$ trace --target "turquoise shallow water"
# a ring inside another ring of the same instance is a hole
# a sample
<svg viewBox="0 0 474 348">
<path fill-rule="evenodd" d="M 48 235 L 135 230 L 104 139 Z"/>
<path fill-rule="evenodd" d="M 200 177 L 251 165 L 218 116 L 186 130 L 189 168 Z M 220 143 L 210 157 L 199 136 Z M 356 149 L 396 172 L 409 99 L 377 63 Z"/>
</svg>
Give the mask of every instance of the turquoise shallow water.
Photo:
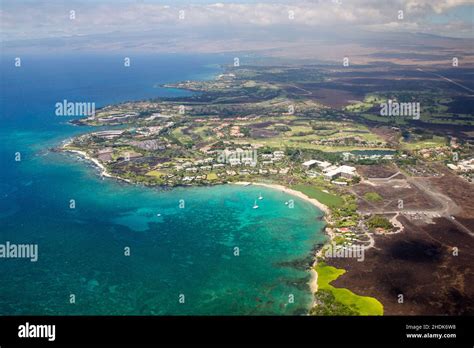
<svg viewBox="0 0 474 348">
<path fill-rule="evenodd" d="M 311 260 L 311 248 L 323 241 L 321 212 L 306 202 L 295 198 L 295 209 L 290 209 L 283 203 L 291 197 L 278 191 L 259 187 L 226 186 L 199 188 L 180 188 L 167 191 L 129 185 L 111 179 L 101 180 L 95 167 L 71 154 L 55 153 L 48 150 L 63 139 L 88 129 L 71 126 L 50 114 L 51 102 L 64 99 L 64 90 L 72 90 L 70 98 L 90 94 L 104 105 L 121 96 L 109 91 L 106 95 L 90 91 L 91 81 L 54 79 L 58 66 L 68 72 L 67 67 L 60 64 L 66 57 L 61 57 L 59 61 L 51 63 L 49 78 L 58 83 L 53 86 L 42 84 L 34 68 L 22 78 L 31 84 L 14 87 L 19 78 L 3 66 L 1 114 L 4 127 L 0 130 L 2 170 L 0 184 L 0 243 L 38 243 L 40 259 L 35 264 L 27 260 L 0 259 L 0 314 L 74 314 L 125 315 L 163 314 L 188 315 L 300 314 L 306 311 L 312 298 L 307 285 L 309 277 L 306 269 Z M 195 62 L 194 69 L 180 69 L 179 64 L 189 67 L 189 58 L 165 58 L 147 61 L 158 72 L 157 77 L 144 82 L 142 74 L 126 78 L 140 83 L 130 86 L 136 98 L 140 96 L 137 90 L 144 89 L 143 93 L 158 93 L 154 87 L 157 82 L 188 79 L 202 74 L 203 67 L 215 62 L 205 57 Z M 105 70 L 104 57 L 96 57 L 78 71 L 77 64 L 70 74 L 87 74 L 95 61 Z M 120 75 L 105 72 L 105 76 L 114 76 L 107 82 L 113 89 L 114 79 L 121 79 Z M 264 196 L 257 209 L 251 209 L 260 192 Z M 13 162 L 13 153 L 22 152 L 22 162 Z M 68 303 L 70 294 L 76 295 L 76 304 Z M 76 201 L 76 209 L 69 209 L 70 198 Z M 165 75 L 171 63 L 174 68 L 172 75 Z M 186 297 L 184 303 L 178 303 L 181 293 Z M 130 256 L 123 255 L 126 247 L 130 247 Z M 179 208 L 180 200 L 184 200 L 185 208 Z M 234 255 L 235 247 L 239 247 L 239 256 Z M 294 297 L 294 303 L 289 303 L 290 297 Z"/>
</svg>

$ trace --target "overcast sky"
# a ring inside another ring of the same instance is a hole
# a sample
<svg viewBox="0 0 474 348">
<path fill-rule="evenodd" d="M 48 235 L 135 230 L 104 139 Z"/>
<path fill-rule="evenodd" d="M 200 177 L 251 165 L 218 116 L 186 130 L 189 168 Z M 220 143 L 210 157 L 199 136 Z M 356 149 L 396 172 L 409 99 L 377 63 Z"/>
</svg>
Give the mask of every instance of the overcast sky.
<svg viewBox="0 0 474 348">
<path fill-rule="evenodd" d="M 295 29 L 328 30 L 348 29 L 380 32 L 387 31 L 402 31 L 425 33 L 456 37 L 473 37 L 473 1 L 463 0 L 352 0 L 258 1 L 226 1 L 214 2 L 201 0 L 187 1 L 137 0 L 133 1 L 117 0 L 73 0 L 69 1 L 53 0 L 36 1 L 14 0 L 0 0 L 1 40 L 5 41 L 90 35 L 113 33 L 137 33 L 144 31 L 179 28 L 185 28 L 205 32 L 212 30 L 216 32 L 229 27 L 249 30 L 253 28 L 294 27 Z M 403 20 L 398 19 L 400 9 L 403 11 Z M 71 11 L 75 11 L 75 19 L 70 19 Z M 179 18 L 181 9 L 184 13 L 184 18 Z"/>
</svg>

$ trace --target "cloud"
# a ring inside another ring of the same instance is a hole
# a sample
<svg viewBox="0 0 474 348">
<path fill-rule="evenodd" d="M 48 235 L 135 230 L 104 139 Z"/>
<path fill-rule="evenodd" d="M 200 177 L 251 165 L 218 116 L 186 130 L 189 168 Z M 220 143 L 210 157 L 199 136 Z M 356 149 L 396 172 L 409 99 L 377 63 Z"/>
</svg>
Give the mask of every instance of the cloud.
<svg viewBox="0 0 474 348">
<path fill-rule="evenodd" d="M 467 4 L 472 4 L 472 2 L 464 0 L 407 0 L 404 5 L 406 9 L 415 13 L 421 13 L 434 12 L 440 14 L 449 9 L 459 6 Z"/>
<path fill-rule="evenodd" d="M 224 31 L 228 28 L 263 28 L 283 26 L 298 28 L 350 28 L 376 30 L 418 31 L 456 36 L 465 32 L 469 33 L 469 24 L 459 19 L 446 16 L 446 20 L 432 23 L 431 16 L 445 16 L 451 9 L 471 3 L 469 0 L 304 0 L 287 3 L 263 1 L 251 2 L 234 1 L 218 2 L 196 2 L 188 4 L 183 2 L 141 1 L 74 1 L 66 2 L 44 1 L 40 2 L 4 0 L 0 14 L 2 40 L 34 39 L 121 32 L 125 33 L 174 28 L 180 29 Z M 404 20 L 397 19 L 399 9 L 404 11 Z M 75 19 L 70 19 L 70 11 L 75 11 Z"/>
</svg>

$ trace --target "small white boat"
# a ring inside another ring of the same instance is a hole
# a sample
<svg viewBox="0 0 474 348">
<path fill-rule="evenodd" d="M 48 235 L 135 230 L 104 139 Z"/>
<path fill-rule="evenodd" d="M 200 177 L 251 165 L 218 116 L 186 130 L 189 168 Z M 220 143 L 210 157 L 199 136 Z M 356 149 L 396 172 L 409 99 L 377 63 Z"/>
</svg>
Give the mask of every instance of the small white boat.
<svg viewBox="0 0 474 348">
<path fill-rule="evenodd" d="M 258 198 L 260 200 L 264 199 L 263 198 L 263 196 L 261 194 L 261 192 Z"/>
<path fill-rule="evenodd" d="M 290 203 L 287 201 L 286 200 L 285 205 L 288 205 Z"/>
<path fill-rule="evenodd" d="M 257 201 L 255 200 L 254 204 L 253 209 L 257 209 L 260 207 L 257 205 Z"/>
<path fill-rule="evenodd" d="M 160 217 L 161 215 L 162 214 L 158 213 L 157 216 Z"/>
</svg>

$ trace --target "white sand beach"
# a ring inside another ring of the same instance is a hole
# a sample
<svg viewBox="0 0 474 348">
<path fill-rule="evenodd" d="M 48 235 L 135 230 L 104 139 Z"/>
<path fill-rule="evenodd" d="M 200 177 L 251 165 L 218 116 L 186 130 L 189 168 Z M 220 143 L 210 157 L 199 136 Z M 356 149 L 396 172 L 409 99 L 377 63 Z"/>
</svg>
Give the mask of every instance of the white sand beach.
<svg viewBox="0 0 474 348">
<path fill-rule="evenodd" d="M 274 189 L 300 198 L 312 204 L 321 210 L 327 215 L 329 215 L 330 211 L 328 207 L 317 200 L 309 197 L 303 193 L 299 191 L 294 190 L 281 185 L 275 184 L 258 183 L 252 182 L 237 182 L 233 183 L 233 184 L 246 186 L 250 184 L 250 185 L 261 186 Z"/>
</svg>

